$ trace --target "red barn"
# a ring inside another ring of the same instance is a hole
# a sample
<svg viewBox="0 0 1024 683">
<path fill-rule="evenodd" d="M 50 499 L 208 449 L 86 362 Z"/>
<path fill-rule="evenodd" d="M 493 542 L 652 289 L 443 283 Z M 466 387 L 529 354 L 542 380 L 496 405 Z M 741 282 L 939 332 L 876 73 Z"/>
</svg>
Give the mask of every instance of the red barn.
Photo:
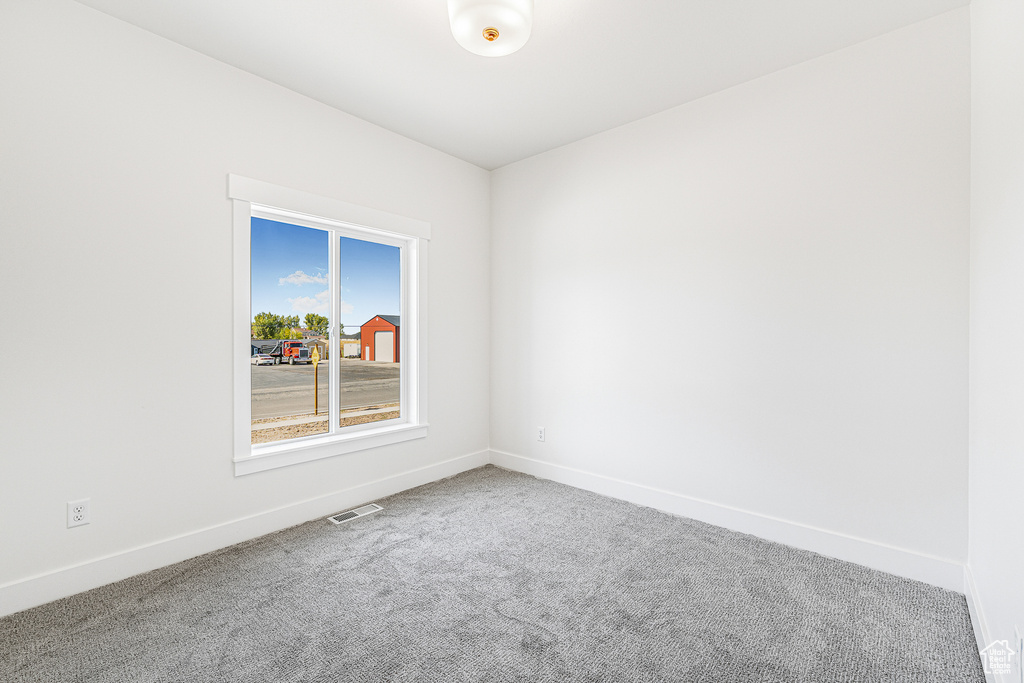
<svg viewBox="0 0 1024 683">
<path fill-rule="evenodd" d="M 360 326 L 360 333 L 363 350 L 362 359 L 366 360 L 390 362 L 400 362 L 400 316 L 390 315 L 379 315 Z"/>
</svg>

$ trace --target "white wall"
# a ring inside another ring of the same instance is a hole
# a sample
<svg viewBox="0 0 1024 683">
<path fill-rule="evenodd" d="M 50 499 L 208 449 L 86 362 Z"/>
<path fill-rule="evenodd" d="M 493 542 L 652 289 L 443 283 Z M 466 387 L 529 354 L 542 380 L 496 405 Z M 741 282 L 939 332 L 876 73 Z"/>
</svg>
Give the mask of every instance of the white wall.
<svg viewBox="0 0 1024 683">
<path fill-rule="evenodd" d="M 0 266 L 3 337 L 8 341 L 0 397 L 0 614 L 324 513 L 344 501 L 414 485 L 485 461 L 488 442 L 489 180 L 482 170 L 78 5 L 60 0 L 7 0 L 0 10 Z M 232 476 L 231 277 L 231 209 L 225 182 L 234 173 L 431 222 L 429 309 L 430 436 L 423 440 L 239 478 Z M 65 501 L 91 497 L 92 525 L 65 529 Z M 447 342 L 457 328 L 459 345 Z"/>
<path fill-rule="evenodd" d="M 501 463 L 609 490 L 633 490 L 654 503 L 675 496 L 681 508 L 718 521 L 744 518 L 755 532 L 759 521 L 784 529 L 775 537 L 832 554 L 827 536 L 855 546 L 937 561 L 946 573 L 939 583 L 960 582 L 967 546 L 968 251 L 970 122 L 969 12 L 964 8 L 498 170 L 492 176 L 492 322 L 491 445 Z M 536 441 L 535 427 L 547 427 L 547 442 Z"/>
<path fill-rule="evenodd" d="M 975 0 L 972 4 L 972 166 L 970 432 L 970 537 L 969 568 L 975 584 L 975 595 L 985 622 L 984 640 L 1012 640 L 1015 623 L 1024 633 L 1024 538 L 1019 531 L 1024 508 L 1024 289 L 1024 46 L 1024 5 L 1017 0 Z"/>
</svg>

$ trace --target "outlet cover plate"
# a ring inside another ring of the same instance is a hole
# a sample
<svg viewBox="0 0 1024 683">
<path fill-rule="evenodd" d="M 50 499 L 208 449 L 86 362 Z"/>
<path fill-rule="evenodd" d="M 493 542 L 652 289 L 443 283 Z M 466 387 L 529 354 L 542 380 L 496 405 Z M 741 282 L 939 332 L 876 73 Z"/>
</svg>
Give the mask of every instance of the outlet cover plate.
<svg viewBox="0 0 1024 683">
<path fill-rule="evenodd" d="M 89 499 L 84 499 L 80 500 L 67 502 L 67 527 L 70 528 L 90 524 Z"/>
</svg>

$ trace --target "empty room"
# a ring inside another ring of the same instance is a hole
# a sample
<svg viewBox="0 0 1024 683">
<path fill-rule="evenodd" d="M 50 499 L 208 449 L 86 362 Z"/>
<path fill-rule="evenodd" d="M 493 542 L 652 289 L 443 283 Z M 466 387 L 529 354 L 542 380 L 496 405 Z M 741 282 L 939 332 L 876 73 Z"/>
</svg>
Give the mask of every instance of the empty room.
<svg viewBox="0 0 1024 683">
<path fill-rule="evenodd" d="M 21 683 L 188 681 L 887 681 L 1020 683 L 1024 638 L 1024 332 L 1024 4 L 1017 0 L 642 0 L 301 0 L 293 1 L 0 0 L 0 298 L 8 348 L 0 395 L 0 680 Z"/>
</svg>

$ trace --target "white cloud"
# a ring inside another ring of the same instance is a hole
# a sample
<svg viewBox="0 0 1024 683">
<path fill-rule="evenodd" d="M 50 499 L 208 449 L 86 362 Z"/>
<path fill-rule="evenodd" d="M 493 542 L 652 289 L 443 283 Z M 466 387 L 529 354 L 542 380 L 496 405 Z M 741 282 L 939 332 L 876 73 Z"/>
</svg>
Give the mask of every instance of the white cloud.
<svg viewBox="0 0 1024 683">
<path fill-rule="evenodd" d="M 301 313 L 315 313 L 323 315 L 328 314 L 330 305 L 330 290 L 326 289 L 316 294 L 315 297 L 298 297 L 288 299 L 293 311 Z"/>
<path fill-rule="evenodd" d="M 324 285 L 328 283 L 328 278 L 324 275 L 310 275 L 305 273 L 301 270 L 298 270 L 293 273 L 285 277 L 279 278 L 279 285 L 290 284 L 296 285 L 313 284 L 319 284 Z"/>
<path fill-rule="evenodd" d="M 330 307 L 330 290 L 326 289 L 314 295 L 316 297 L 299 297 L 287 299 L 294 312 L 303 313 L 316 313 L 322 315 L 328 315 Z M 351 304 L 343 300 L 341 303 L 341 313 L 349 313 L 354 310 Z"/>
</svg>

